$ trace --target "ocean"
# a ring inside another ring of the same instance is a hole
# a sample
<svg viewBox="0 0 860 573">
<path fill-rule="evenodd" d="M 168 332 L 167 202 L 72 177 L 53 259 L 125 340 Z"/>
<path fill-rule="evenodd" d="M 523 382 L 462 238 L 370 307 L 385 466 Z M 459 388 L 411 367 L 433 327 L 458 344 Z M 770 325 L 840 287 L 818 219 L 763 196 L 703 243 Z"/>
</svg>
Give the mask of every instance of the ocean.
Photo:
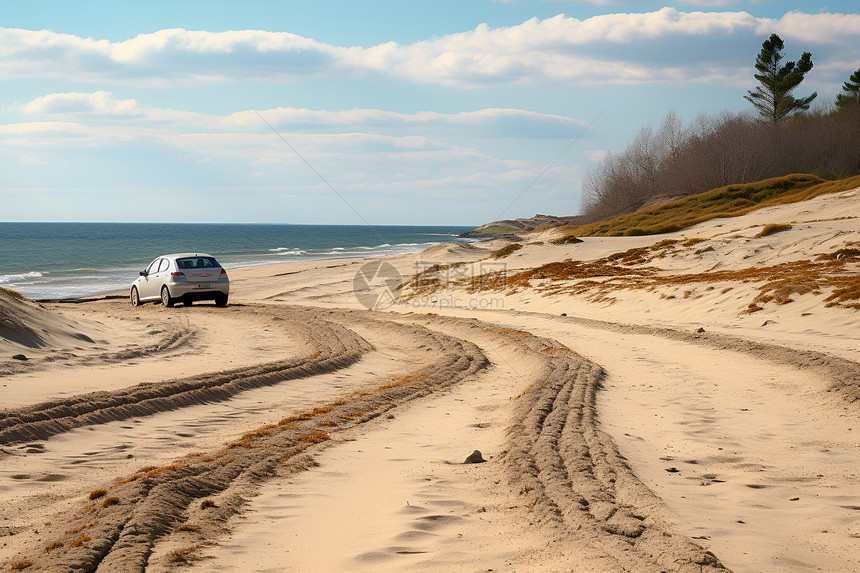
<svg viewBox="0 0 860 573">
<path fill-rule="evenodd" d="M 275 263 L 355 257 L 403 254 L 419 251 L 434 244 L 462 240 L 456 236 L 470 227 L 428 226 L 375 226 L 212 224 L 79 223 L 0 223 L 0 286 L 34 299 L 91 296 L 126 290 L 146 265 L 159 255 L 183 252 L 198 252 L 211 254 L 227 269 Z"/>
</svg>

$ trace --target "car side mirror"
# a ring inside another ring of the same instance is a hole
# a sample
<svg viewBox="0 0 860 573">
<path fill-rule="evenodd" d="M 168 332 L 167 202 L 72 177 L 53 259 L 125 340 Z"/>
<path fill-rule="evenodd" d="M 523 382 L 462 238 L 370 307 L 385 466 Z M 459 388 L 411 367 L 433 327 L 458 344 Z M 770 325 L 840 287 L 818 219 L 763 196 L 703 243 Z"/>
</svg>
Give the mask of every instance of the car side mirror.
<svg viewBox="0 0 860 573">
<path fill-rule="evenodd" d="M 139 272 L 140 276 L 144 276 L 144 277 L 148 275 L 147 271 L 145 270 L 143 270 Z"/>
</svg>

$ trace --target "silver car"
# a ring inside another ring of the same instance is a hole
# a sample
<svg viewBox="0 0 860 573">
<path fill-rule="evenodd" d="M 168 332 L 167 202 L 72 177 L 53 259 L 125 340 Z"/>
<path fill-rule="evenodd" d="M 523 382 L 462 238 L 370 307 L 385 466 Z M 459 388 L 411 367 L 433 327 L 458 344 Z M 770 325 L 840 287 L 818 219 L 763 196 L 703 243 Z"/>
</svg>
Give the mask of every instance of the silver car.
<svg viewBox="0 0 860 573">
<path fill-rule="evenodd" d="M 140 277 L 135 280 L 130 290 L 130 300 L 133 307 L 143 303 L 160 301 L 165 307 L 172 307 L 177 301 L 189 306 L 195 301 L 206 300 L 214 300 L 216 306 L 223 307 L 227 305 L 229 290 L 229 279 L 226 271 L 212 256 L 205 254 L 186 253 L 160 256 L 150 263 L 146 269 L 140 272 Z"/>
</svg>

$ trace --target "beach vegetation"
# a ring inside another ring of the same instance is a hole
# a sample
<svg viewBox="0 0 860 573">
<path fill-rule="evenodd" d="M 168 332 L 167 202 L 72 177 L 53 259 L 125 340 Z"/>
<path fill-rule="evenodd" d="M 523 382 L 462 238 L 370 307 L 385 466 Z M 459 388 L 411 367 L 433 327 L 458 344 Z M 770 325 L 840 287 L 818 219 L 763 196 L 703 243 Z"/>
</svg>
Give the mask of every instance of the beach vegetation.
<svg viewBox="0 0 860 573">
<path fill-rule="evenodd" d="M 583 241 L 574 234 L 570 233 L 564 235 L 561 237 L 551 240 L 550 242 L 557 245 L 581 243 Z"/>
<path fill-rule="evenodd" d="M 28 560 L 22 560 L 20 561 L 15 561 L 10 564 L 10 569 L 14 571 L 15 570 L 22 570 L 30 567 L 34 564 Z"/>
<path fill-rule="evenodd" d="M 189 564 L 194 560 L 200 548 L 197 544 L 191 546 L 174 550 L 169 553 L 168 558 L 171 563 L 178 564 Z"/>
<path fill-rule="evenodd" d="M 664 240 L 649 246 L 616 253 L 603 258 L 589 261 L 566 260 L 553 262 L 512 273 L 496 273 L 482 276 L 480 281 L 460 280 L 452 284 L 472 292 L 491 290 L 513 292 L 530 289 L 546 296 L 565 294 L 590 296 L 592 301 L 609 301 L 607 294 L 613 291 L 642 289 L 652 291 L 656 288 L 677 289 L 685 287 L 684 298 L 692 297 L 697 285 L 710 286 L 725 284 L 756 283 L 757 294 L 744 312 L 749 313 L 760 311 L 766 303 L 786 304 L 793 301 L 792 296 L 810 293 L 817 296 L 828 290 L 827 305 L 860 310 L 860 248 L 849 246 L 817 255 L 813 260 L 799 260 L 768 266 L 706 271 L 701 273 L 666 275 L 649 263 L 674 253 L 684 244 L 681 240 Z M 675 299 L 677 295 L 664 293 L 659 296 L 664 299 Z M 729 292 L 733 287 L 728 285 L 721 290 L 722 295 Z"/>
<path fill-rule="evenodd" d="M 115 505 L 119 503 L 119 498 L 117 497 L 109 497 L 105 499 L 104 499 L 102 503 L 102 507 L 109 507 L 113 505 Z"/>
<path fill-rule="evenodd" d="M 91 540 L 90 536 L 84 535 L 82 536 L 77 538 L 69 543 L 69 547 L 73 547 L 71 548 L 77 547 Z"/>
<path fill-rule="evenodd" d="M 483 231 L 495 233 L 506 233 L 518 231 L 518 229 L 509 226 L 499 225 L 487 225 L 489 226 L 480 227 L 480 230 Z"/>
<path fill-rule="evenodd" d="M 218 507 L 216 503 L 212 500 L 210 499 L 206 499 L 202 501 L 200 505 L 200 509 L 203 510 L 211 508 L 216 508 Z"/>
<path fill-rule="evenodd" d="M 582 182 L 582 224 L 603 221 L 690 196 L 730 186 L 741 186 L 794 174 L 806 174 L 831 182 L 860 175 L 860 157 L 856 152 L 860 129 L 860 105 L 846 105 L 836 114 L 831 106 L 822 105 L 774 124 L 760 121 L 750 113 L 723 112 L 715 116 L 701 115 L 685 127 L 671 110 L 656 133 L 651 126 L 643 127 L 633 141 L 621 150 L 610 152 L 586 172 Z M 627 235 L 651 234 L 654 230 L 645 225 L 629 224 L 626 230 Z M 562 226 L 550 222 L 543 228 Z M 663 231 L 676 230 L 667 224 Z M 568 223 L 565 227 L 572 229 L 576 225 Z"/>
<path fill-rule="evenodd" d="M 56 549 L 60 548 L 64 546 L 63 542 L 57 541 L 59 542 L 54 542 L 45 546 L 44 550 L 42 550 L 46 553 L 48 553 Z"/>
<path fill-rule="evenodd" d="M 16 291 L 2 287 L 0 287 L 0 292 L 14 299 L 19 300 L 24 300 L 25 297 Z"/>
<path fill-rule="evenodd" d="M 740 216 L 761 208 L 782 203 L 792 203 L 810 199 L 824 194 L 849 190 L 860 186 L 860 176 L 832 181 L 826 181 L 814 175 L 802 174 L 793 174 L 746 184 L 728 185 L 703 193 L 678 199 L 605 220 L 565 229 L 572 235 L 587 236 L 623 236 L 646 235 L 675 232 L 714 218 Z"/>
<path fill-rule="evenodd" d="M 763 227 L 761 231 L 754 236 L 757 238 L 765 237 L 777 233 L 789 230 L 792 228 L 790 224 L 768 224 Z"/>
<path fill-rule="evenodd" d="M 493 252 L 489 256 L 490 258 L 497 259 L 504 258 L 519 250 L 523 248 L 523 245 L 519 243 L 512 243 Z"/>
<path fill-rule="evenodd" d="M 89 522 L 91 523 L 86 523 L 79 526 L 73 529 L 69 530 L 64 533 L 68 534 L 75 534 L 79 533 L 85 529 L 87 529 L 92 527 L 96 524 L 93 522 Z"/>
<path fill-rule="evenodd" d="M 89 497 L 90 500 L 94 500 L 99 498 L 107 494 L 107 490 L 103 489 L 98 489 L 90 492 Z"/>
</svg>

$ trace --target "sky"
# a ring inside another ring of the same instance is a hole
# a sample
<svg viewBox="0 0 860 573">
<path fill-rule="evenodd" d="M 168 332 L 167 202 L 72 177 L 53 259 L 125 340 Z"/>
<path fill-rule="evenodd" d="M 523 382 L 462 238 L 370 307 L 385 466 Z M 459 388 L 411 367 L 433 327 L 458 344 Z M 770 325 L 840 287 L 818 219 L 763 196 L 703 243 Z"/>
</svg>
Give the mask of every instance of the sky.
<svg viewBox="0 0 860 573">
<path fill-rule="evenodd" d="M 860 15 L 856 1 L 694 0 L 673 3 L 597 0 L 273 1 L 151 1 L 146 2 L 5 0 L 0 5 L 0 221 L 175 222 L 413 225 L 477 225 L 497 219 L 579 213 L 581 179 L 610 150 L 621 150 L 643 126 L 658 126 L 671 109 L 687 124 L 699 114 L 751 111 L 743 95 L 755 86 L 753 63 L 763 41 L 776 32 L 784 41 L 787 60 L 811 51 L 814 66 L 796 95 L 818 92 L 818 101 L 830 103 L 860 63 Z"/>
</svg>

